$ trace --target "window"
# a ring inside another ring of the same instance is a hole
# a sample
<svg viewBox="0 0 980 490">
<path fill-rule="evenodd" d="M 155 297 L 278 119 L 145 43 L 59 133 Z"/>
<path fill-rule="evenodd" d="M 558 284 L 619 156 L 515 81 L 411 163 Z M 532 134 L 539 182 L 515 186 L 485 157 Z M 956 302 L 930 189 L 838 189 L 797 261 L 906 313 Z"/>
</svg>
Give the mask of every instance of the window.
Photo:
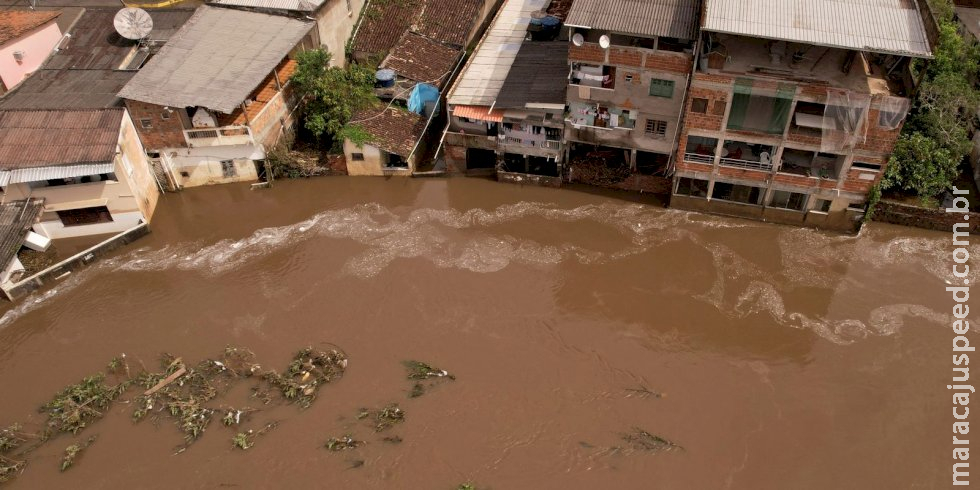
<svg viewBox="0 0 980 490">
<path fill-rule="evenodd" d="M 770 207 L 799 211 L 803 211 L 806 200 L 806 194 L 783 191 L 775 191 L 770 203 Z"/>
<path fill-rule="evenodd" d="M 634 75 L 632 74 L 626 74 L 624 77 L 625 82 L 630 83 L 632 83 L 634 78 Z"/>
<path fill-rule="evenodd" d="M 388 160 L 385 165 L 390 168 L 407 168 L 408 164 L 400 155 L 392 154 L 388 154 Z"/>
<path fill-rule="evenodd" d="M 237 176 L 237 171 L 233 160 L 221 160 L 220 162 L 222 170 L 223 178 L 231 178 Z"/>
<path fill-rule="evenodd" d="M 364 161 L 364 154 L 362 153 L 352 153 L 351 155 L 352 161 Z"/>
<path fill-rule="evenodd" d="M 648 119 L 646 122 L 645 131 L 646 135 L 650 137 L 665 137 L 666 135 L 667 122 L 665 121 Z"/>
<path fill-rule="evenodd" d="M 692 98 L 691 112 L 703 114 L 707 112 L 708 103 L 708 99 L 702 98 Z"/>
<path fill-rule="evenodd" d="M 878 164 L 865 163 L 865 162 L 854 161 L 852 164 L 852 168 L 876 172 L 881 171 L 882 166 Z"/>
<path fill-rule="evenodd" d="M 461 123 L 472 124 L 473 124 L 477 122 L 473 119 L 465 117 L 458 117 L 458 118 Z"/>
<path fill-rule="evenodd" d="M 817 199 L 814 206 L 813 211 L 824 213 L 828 213 L 830 210 L 832 202 L 831 200 Z"/>
<path fill-rule="evenodd" d="M 712 113 L 712 115 L 720 116 L 724 116 L 726 110 L 726 106 L 727 106 L 726 102 L 722 100 L 719 100 L 714 102 Z"/>
<path fill-rule="evenodd" d="M 649 93 L 650 96 L 669 98 L 673 98 L 674 88 L 674 81 L 658 79 L 652 79 L 650 84 Z"/>
<path fill-rule="evenodd" d="M 740 203 L 757 205 L 761 204 L 763 194 L 760 187 L 740 185 L 722 182 L 715 182 L 711 198 L 715 199 Z"/>
<path fill-rule="evenodd" d="M 106 206 L 100 206 L 96 207 L 59 211 L 56 212 L 65 227 L 76 226 L 101 223 L 112 222 L 112 217 Z"/>
<path fill-rule="evenodd" d="M 171 116 L 170 115 L 170 111 L 166 110 L 165 110 L 161 112 L 160 117 L 163 120 L 169 120 Z"/>
<path fill-rule="evenodd" d="M 740 130 L 773 134 L 782 134 L 786 128 L 790 119 L 790 110 L 796 91 L 796 85 L 780 83 L 775 94 L 758 94 L 753 87 L 754 80 L 740 78 L 735 81 L 734 92 L 727 123 L 727 130 Z"/>
<path fill-rule="evenodd" d="M 706 180 L 702 180 L 682 177 L 678 179 L 676 194 L 686 196 L 703 198 L 707 197 L 707 191 L 710 183 Z"/>
<path fill-rule="evenodd" d="M 152 129 L 152 120 L 149 118 L 142 118 L 139 120 L 140 124 L 143 129 Z"/>
<path fill-rule="evenodd" d="M 616 72 L 616 68 L 612 66 L 593 65 L 589 64 L 577 62 L 572 64 L 572 69 L 570 81 L 571 85 L 577 85 L 597 88 L 610 89 L 615 89 Z"/>
</svg>

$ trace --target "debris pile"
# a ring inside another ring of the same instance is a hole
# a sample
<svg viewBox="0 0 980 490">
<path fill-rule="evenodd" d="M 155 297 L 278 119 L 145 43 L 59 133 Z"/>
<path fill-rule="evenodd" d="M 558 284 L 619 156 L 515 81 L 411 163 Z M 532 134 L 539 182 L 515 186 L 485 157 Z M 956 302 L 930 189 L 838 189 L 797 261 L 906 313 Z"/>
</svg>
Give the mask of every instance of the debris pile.
<svg viewBox="0 0 980 490">
<path fill-rule="evenodd" d="M 381 410 L 372 411 L 367 409 L 362 409 L 357 417 L 360 420 L 365 419 L 372 420 L 376 432 L 380 432 L 386 430 L 395 425 L 404 421 L 405 413 L 396 402 L 387 405 Z"/>
<path fill-rule="evenodd" d="M 62 472 L 68 470 L 74 463 L 75 459 L 79 457 L 83 451 L 96 441 L 96 436 L 92 436 L 83 443 L 79 444 L 72 444 L 65 449 L 65 454 L 62 460 L 62 463 L 60 468 Z"/>
<path fill-rule="evenodd" d="M 268 382 L 277 387 L 286 399 L 295 401 L 303 408 L 308 408 L 316 398 L 317 390 L 323 385 L 343 376 L 348 363 L 347 356 L 338 350 L 330 350 L 329 352 L 317 351 L 309 347 L 298 352 L 283 375 L 273 371 L 267 372 L 263 376 Z"/>
<path fill-rule="evenodd" d="M 340 438 L 329 438 L 324 447 L 331 451 L 341 451 L 355 448 L 365 443 L 362 441 L 354 440 L 350 433 Z"/>
<path fill-rule="evenodd" d="M 232 439 L 233 447 L 243 450 L 246 450 L 254 446 L 254 439 L 277 427 L 279 423 L 278 420 L 267 424 L 261 429 L 257 431 L 249 430 L 237 433 Z"/>
<path fill-rule="evenodd" d="M 423 362 L 412 360 L 402 362 L 406 369 L 408 379 L 415 381 L 409 395 L 410 398 L 415 398 L 423 395 L 427 389 L 431 387 L 441 380 L 455 380 L 455 376 L 444 370 L 433 367 Z"/>
<path fill-rule="evenodd" d="M 577 182 L 599 186 L 611 186 L 621 182 L 630 177 L 632 173 L 628 162 L 622 160 L 616 152 L 612 151 L 596 150 L 574 158 L 570 163 L 572 179 Z"/>
<path fill-rule="evenodd" d="M 42 407 L 42 411 L 48 412 L 48 427 L 65 432 L 76 433 L 85 427 L 89 422 L 99 419 L 112 402 L 128 388 L 131 382 L 127 380 L 112 386 L 105 384 L 105 374 L 100 373 L 84 378 L 81 382 L 67 387 Z"/>
<path fill-rule="evenodd" d="M 683 450 L 682 447 L 664 438 L 650 433 L 638 428 L 633 428 L 631 432 L 623 434 L 622 438 L 628 444 L 631 449 L 654 452 L 679 450 Z"/>
</svg>

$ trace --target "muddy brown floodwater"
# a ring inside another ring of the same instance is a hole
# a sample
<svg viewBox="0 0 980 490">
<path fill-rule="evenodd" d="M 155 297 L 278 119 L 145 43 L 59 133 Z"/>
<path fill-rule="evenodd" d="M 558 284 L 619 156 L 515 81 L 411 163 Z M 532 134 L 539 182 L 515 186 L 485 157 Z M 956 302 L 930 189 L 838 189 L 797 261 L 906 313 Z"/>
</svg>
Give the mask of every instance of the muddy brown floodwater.
<svg viewBox="0 0 980 490">
<path fill-rule="evenodd" d="M 504 185 L 482 180 L 323 178 L 278 183 L 273 190 L 253 191 L 235 184 L 165 195 L 147 238 L 11 308 L 0 320 L 0 423 L 38 427 L 45 419 L 36 409 L 63 387 L 104 368 L 107 361 L 120 353 L 155 370 L 164 351 L 196 363 L 233 345 L 252 349 L 264 368 L 284 369 L 295 351 L 304 346 L 339 345 L 351 359 L 345 377 L 323 387 L 310 409 L 249 399 L 247 387 L 228 394 L 224 402 L 260 408 L 251 429 L 273 419 L 281 422 L 245 452 L 231 446 L 235 431 L 214 420 L 199 441 L 175 456 L 183 437 L 171 420 L 131 422 L 133 389 L 77 436 L 60 435 L 29 455 L 25 471 L 9 483 L 10 488 L 85 488 L 292 487 L 454 489 L 464 481 L 492 489 L 598 488 L 707 489 L 939 488 L 949 485 L 951 468 L 950 299 L 945 292 L 950 235 L 874 224 L 855 237 L 675 211 L 582 192 Z M 419 359 L 454 373 L 457 381 L 441 383 L 414 399 L 401 361 Z M 394 401 L 406 412 L 404 422 L 378 434 L 356 417 L 360 408 L 378 409 Z M 649 452 L 628 448 L 621 436 L 636 427 L 684 447 L 680 450 Z M 99 437 L 68 472 L 57 471 L 65 446 L 95 434 Z M 348 451 L 327 452 L 324 442 L 349 433 L 366 444 Z M 385 443 L 381 437 L 401 437 L 401 444 Z"/>
</svg>

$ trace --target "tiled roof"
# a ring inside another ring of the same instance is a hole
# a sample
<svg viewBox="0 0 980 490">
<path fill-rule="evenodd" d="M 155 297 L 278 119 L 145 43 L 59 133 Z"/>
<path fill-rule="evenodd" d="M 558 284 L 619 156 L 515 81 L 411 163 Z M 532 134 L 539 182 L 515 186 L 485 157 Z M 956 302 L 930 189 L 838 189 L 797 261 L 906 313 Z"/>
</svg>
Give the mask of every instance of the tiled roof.
<svg viewBox="0 0 980 490">
<path fill-rule="evenodd" d="M 568 25 L 642 36 L 659 36 L 689 39 L 695 38 L 700 7 L 700 0 L 575 0 L 565 21 Z M 761 13 L 758 22 L 768 22 L 766 13 Z"/>
<path fill-rule="evenodd" d="M 707 0 L 703 29 L 708 31 L 857 50 L 929 57 L 931 53 L 923 20 L 914 3 L 907 0 Z"/>
<path fill-rule="evenodd" d="M 399 108 L 390 108 L 386 110 L 376 109 L 361 112 L 352 117 L 351 124 L 360 126 L 373 137 L 369 144 L 407 159 L 414 150 L 424 131 L 426 123 L 426 119 L 419 115 Z"/>
<path fill-rule="evenodd" d="M 308 32 L 315 26 L 313 22 L 282 16 L 230 9 L 202 6 L 194 14 L 154 57 L 119 92 L 120 97 L 163 106 L 182 107 L 200 106 L 230 114 L 255 90 Z"/>
<path fill-rule="evenodd" d="M 28 33 L 35 29 L 55 20 L 62 13 L 59 11 L 43 11 L 21 10 L 6 10 L 0 12 L 0 45 L 3 45 Z"/>
<path fill-rule="evenodd" d="M 495 109 L 491 110 L 485 106 L 457 105 L 453 107 L 452 115 L 457 117 L 475 119 L 490 122 L 502 122 L 504 113 L 505 111 L 501 109 Z"/>
<path fill-rule="evenodd" d="M 446 78 L 461 54 L 459 50 L 441 44 L 411 32 L 406 32 L 401 39 L 381 65 L 381 67 L 393 69 L 398 75 L 411 80 L 441 86 L 442 82 Z"/>
<path fill-rule="evenodd" d="M 122 118 L 124 114 L 124 109 L 101 109 L 78 111 L 0 111 L 0 170 L 7 170 L 45 166 L 112 162 L 115 158 Z"/>
<path fill-rule="evenodd" d="M 365 55 L 385 55 L 392 50 L 407 30 L 412 30 L 432 40 L 462 48 L 474 25 L 480 9 L 481 0 L 373 0 L 368 5 L 355 34 L 353 46 L 354 52 Z"/>
</svg>

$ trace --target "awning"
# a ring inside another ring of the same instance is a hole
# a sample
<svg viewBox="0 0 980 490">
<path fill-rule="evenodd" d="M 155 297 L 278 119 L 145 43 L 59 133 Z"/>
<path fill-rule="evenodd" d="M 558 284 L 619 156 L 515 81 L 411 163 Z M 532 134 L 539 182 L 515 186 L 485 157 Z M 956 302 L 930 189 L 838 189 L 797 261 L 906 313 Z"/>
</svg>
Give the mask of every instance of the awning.
<svg viewBox="0 0 980 490">
<path fill-rule="evenodd" d="M 504 110 L 489 110 L 489 107 L 482 106 L 455 105 L 452 111 L 454 117 L 462 117 L 490 122 L 502 122 L 504 113 Z"/>
<path fill-rule="evenodd" d="M 40 167 L 0 171 L 0 186 L 5 186 L 12 183 L 19 183 L 43 181 L 53 179 L 78 177 L 101 174 L 111 173 L 115 171 L 115 163 L 102 163 L 100 164 L 92 164 L 57 166 Z"/>
</svg>

